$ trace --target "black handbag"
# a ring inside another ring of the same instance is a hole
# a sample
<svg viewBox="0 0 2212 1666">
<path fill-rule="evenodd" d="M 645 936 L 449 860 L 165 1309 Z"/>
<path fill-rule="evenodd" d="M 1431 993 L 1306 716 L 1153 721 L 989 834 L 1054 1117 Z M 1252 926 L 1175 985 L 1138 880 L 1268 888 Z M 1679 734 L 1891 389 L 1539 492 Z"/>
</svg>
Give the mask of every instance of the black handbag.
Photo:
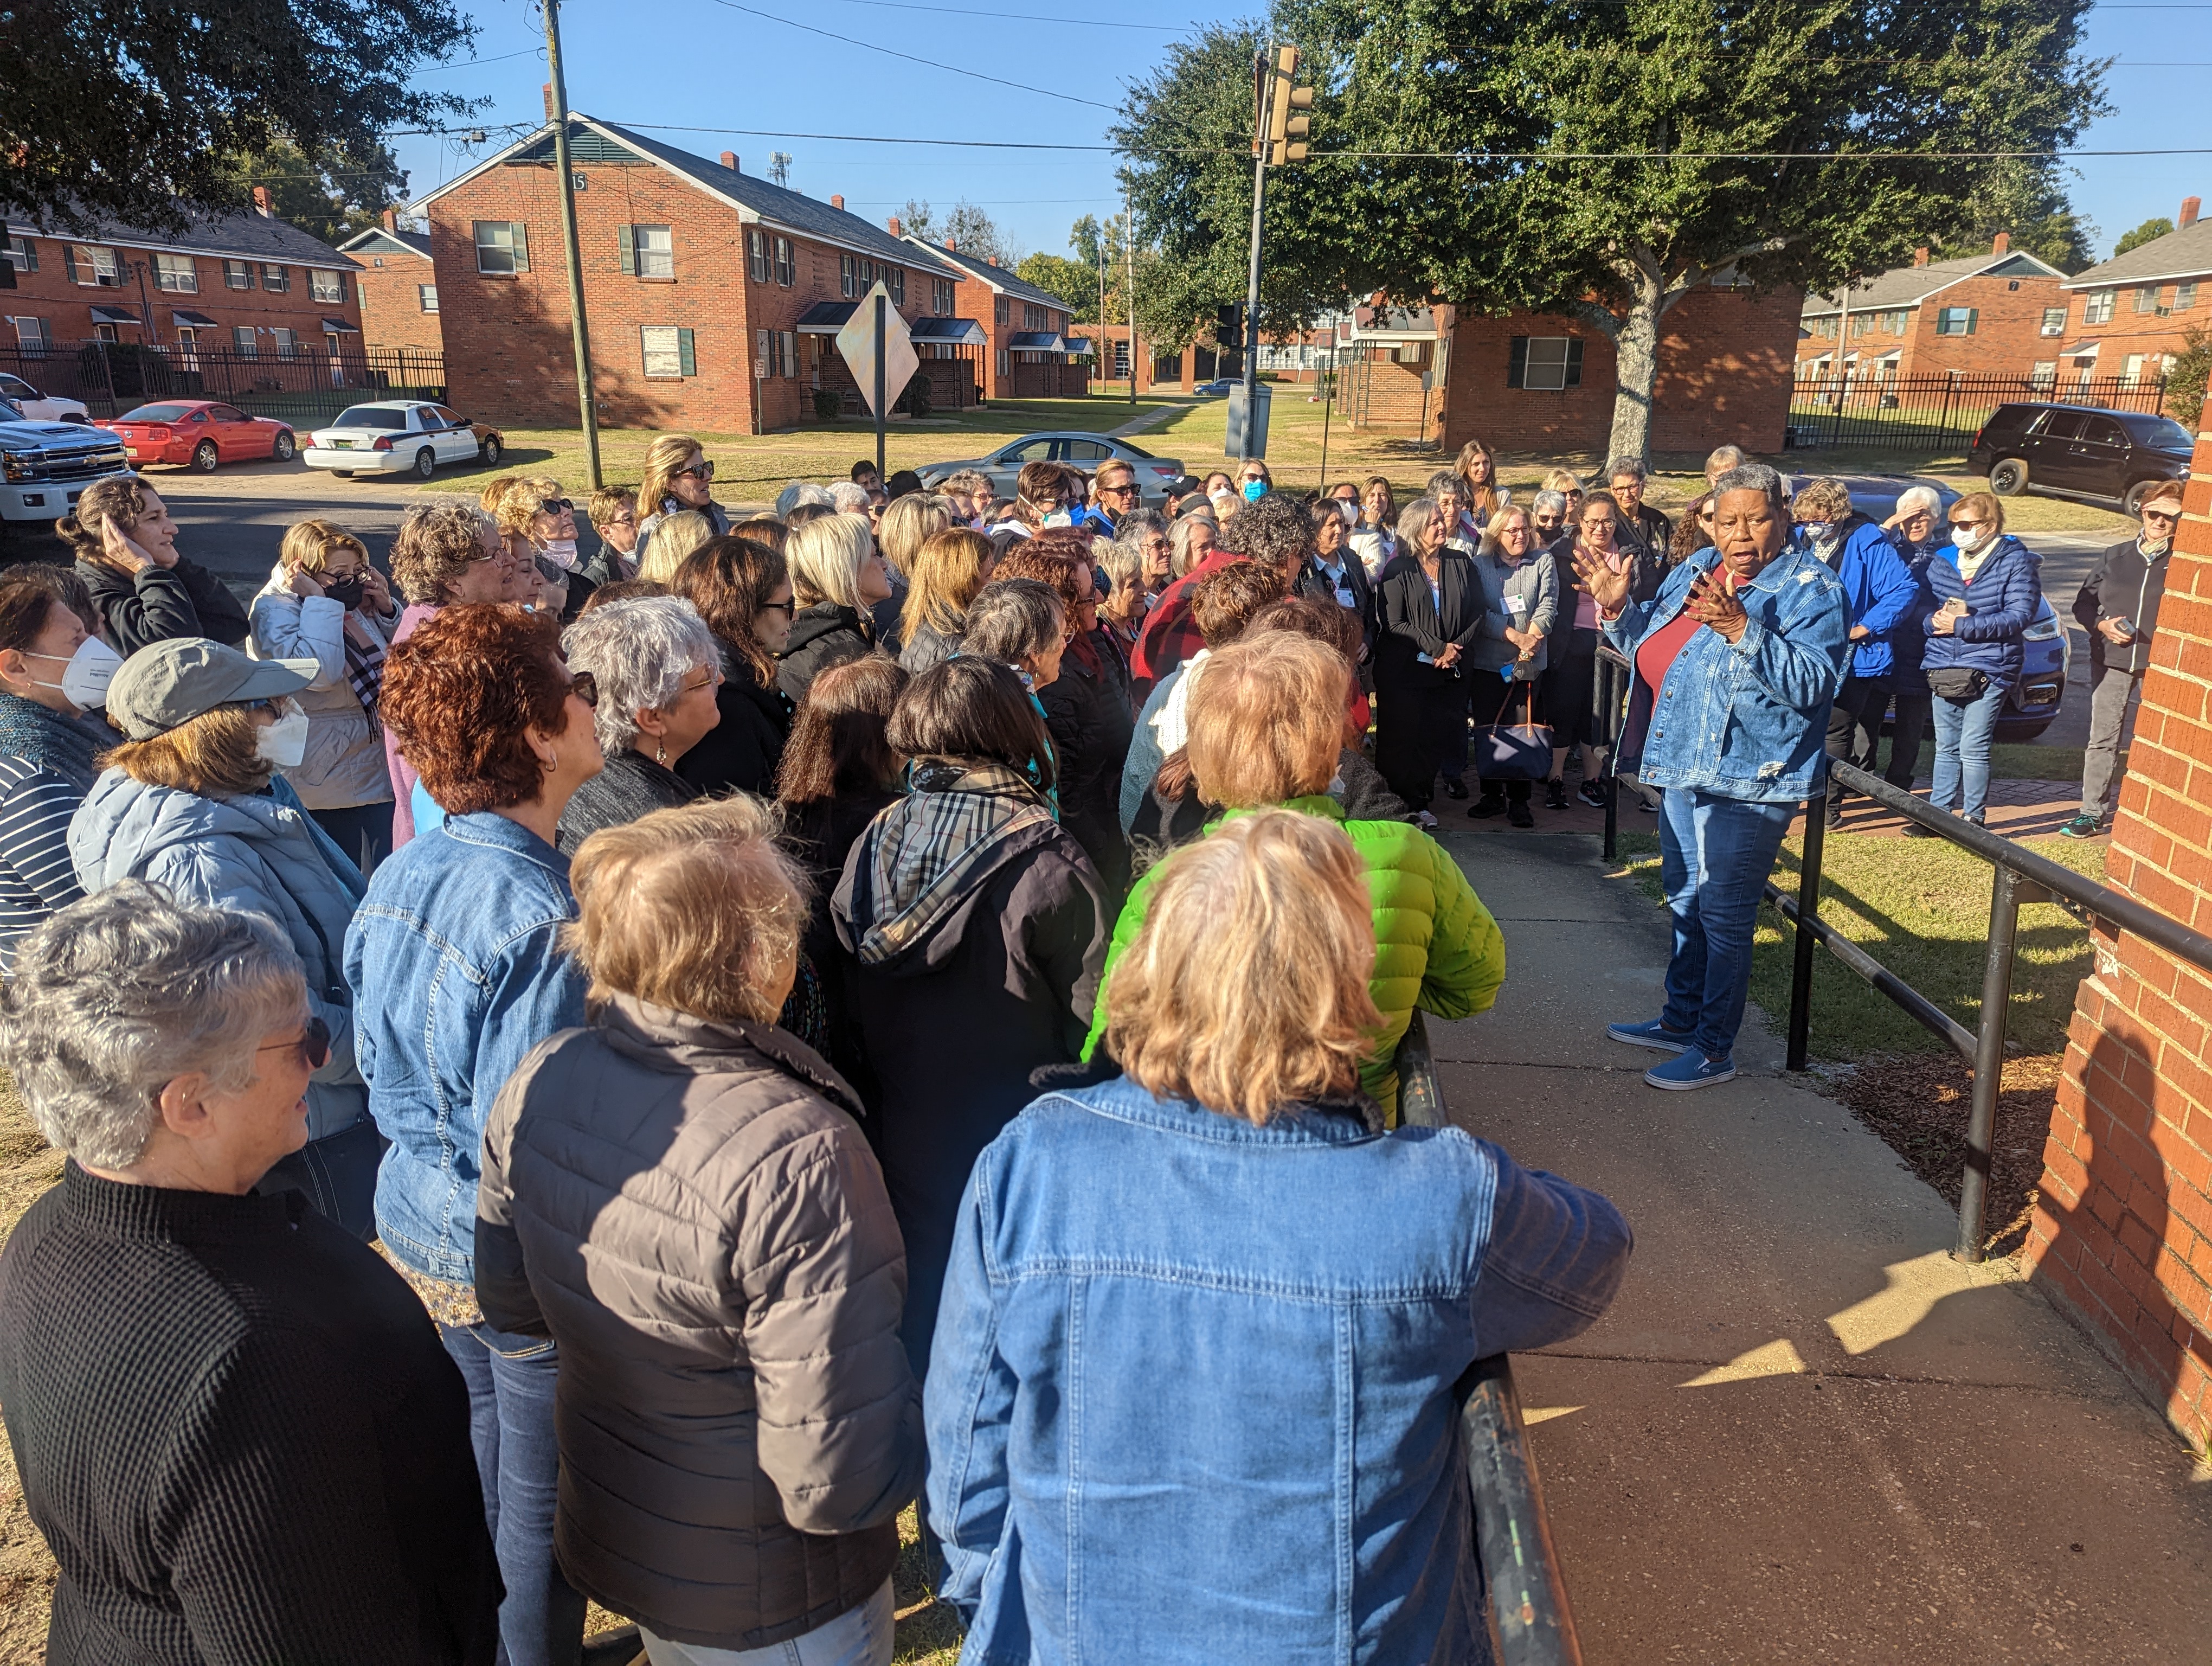
<svg viewBox="0 0 2212 1666">
<path fill-rule="evenodd" d="M 1534 721 L 1534 684 L 1527 683 L 1528 721 L 1522 724 L 1494 723 L 1471 727 L 1469 742 L 1469 769 L 1486 783 L 1494 781 L 1542 781 L 1551 778 L 1553 744 L 1552 727 Z"/>
<path fill-rule="evenodd" d="M 1931 693 L 1936 696 L 1954 703 L 1969 703 L 1980 697 L 1989 687 L 1990 680 L 1986 673 L 1979 670 L 1964 666 L 1943 666 L 1927 669 L 1925 672 Z"/>
</svg>

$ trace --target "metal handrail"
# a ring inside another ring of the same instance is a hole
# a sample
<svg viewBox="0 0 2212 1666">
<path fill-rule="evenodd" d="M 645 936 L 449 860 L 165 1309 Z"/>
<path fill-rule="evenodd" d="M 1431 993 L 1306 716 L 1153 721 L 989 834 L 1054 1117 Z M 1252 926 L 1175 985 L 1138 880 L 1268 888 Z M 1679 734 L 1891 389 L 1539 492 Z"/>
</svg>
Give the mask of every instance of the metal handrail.
<svg viewBox="0 0 2212 1666">
<path fill-rule="evenodd" d="M 1503 1666 L 1581 1666 L 1578 1639 L 1508 1355 L 1502 1353 L 1476 1360 L 1454 1387 L 1462 1404 L 1474 1535 Z M 1444 1127 L 1448 1121 L 1421 1012 L 1416 1011 L 1395 1056 L 1401 1124 Z"/>
<path fill-rule="evenodd" d="M 1972 1084 L 1955 1256 L 1972 1263 L 1983 1260 L 1986 1198 L 2020 907 L 2027 903 L 2063 903 L 2211 971 L 2212 938 L 1949 812 L 1942 811 L 1848 762 L 1831 759 L 1820 789 L 1806 801 L 1806 829 L 1797 897 L 1792 901 L 1770 879 L 1764 894 L 1795 927 L 1791 1000 L 1787 1029 L 1787 1068 L 1796 1073 L 1808 1068 L 1813 954 L 1815 943 L 1828 947 L 1845 966 L 1948 1043 L 1972 1066 Z M 1971 1034 L 1888 969 L 1819 921 L 1819 907 L 1829 782 L 1867 797 L 1992 864 L 1995 871 L 1980 1013 L 1977 1031 Z"/>
</svg>

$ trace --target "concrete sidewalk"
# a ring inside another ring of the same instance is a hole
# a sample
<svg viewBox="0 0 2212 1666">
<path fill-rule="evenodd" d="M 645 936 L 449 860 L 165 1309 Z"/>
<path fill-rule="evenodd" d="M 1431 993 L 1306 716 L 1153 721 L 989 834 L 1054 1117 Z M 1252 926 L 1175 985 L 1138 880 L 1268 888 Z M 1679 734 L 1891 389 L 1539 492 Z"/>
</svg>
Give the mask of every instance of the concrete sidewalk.
<svg viewBox="0 0 2212 1666">
<path fill-rule="evenodd" d="M 2179 1662 L 2212 1660 L 2212 1475 L 2070 1326 L 2002 1262 L 1972 1270 L 1949 1259 L 1954 1213 L 1839 1105 L 1780 1073 L 1781 1047 L 1754 1011 L 1738 1049 L 1739 1079 L 1693 1094 L 1650 1090 L 1640 1073 L 1660 1056 L 1608 1042 L 1606 1022 L 1656 1013 L 1667 948 L 1666 917 L 1626 880 L 1607 880 L 1594 838 L 1560 835 L 1464 835 L 1445 838 L 1507 933 L 1509 981 L 1492 1012 L 1430 1032 L 1454 1118 L 1530 1163 L 1607 1192 L 1638 1232 L 1636 1257 L 1619 1302 L 1589 1333 L 1516 1365 L 1588 1662 Z"/>
</svg>

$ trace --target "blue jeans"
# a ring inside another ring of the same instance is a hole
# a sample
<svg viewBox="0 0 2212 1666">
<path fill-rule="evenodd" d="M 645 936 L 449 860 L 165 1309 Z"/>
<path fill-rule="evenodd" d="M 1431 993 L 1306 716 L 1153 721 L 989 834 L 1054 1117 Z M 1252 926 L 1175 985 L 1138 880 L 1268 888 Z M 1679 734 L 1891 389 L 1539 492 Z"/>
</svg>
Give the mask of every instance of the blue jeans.
<svg viewBox="0 0 2212 1666">
<path fill-rule="evenodd" d="M 860 1605 L 796 1639 L 754 1649 L 732 1650 L 670 1642 L 640 1626 L 640 1633 L 651 1666 L 890 1666 L 893 1657 L 895 1608 L 892 1582 L 888 1578 L 872 1596 Z"/>
<path fill-rule="evenodd" d="M 1978 698 L 1963 704 L 1938 696 L 1932 700 L 1931 715 L 1937 746 L 1929 802 L 1936 808 L 1957 811 L 1978 825 L 1984 821 L 1994 728 L 2004 705 L 2009 685 L 1993 683 Z M 1963 781 L 1963 808 L 1960 803 Z"/>
<path fill-rule="evenodd" d="M 557 1354 L 551 1341 L 504 1333 L 482 1323 L 466 1327 L 439 1327 L 446 1349 L 461 1371 L 469 1391 L 472 1442 L 505 1595 L 500 1611 L 500 1666 L 579 1666 L 586 1601 L 569 1585 L 554 1558 L 553 1536 L 559 1464 L 553 1411 Z"/>
<path fill-rule="evenodd" d="M 1757 909 L 1764 885 L 1797 806 L 1732 800 L 1698 789 L 1664 788 L 1660 818 L 1662 884 L 1673 925 L 1673 950 L 1665 980 L 1666 1002 L 1661 1018 L 1667 1030 L 1692 1033 L 1692 1043 L 1710 1060 L 1729 1058 L 1747 1004 Z"/>
</svg>

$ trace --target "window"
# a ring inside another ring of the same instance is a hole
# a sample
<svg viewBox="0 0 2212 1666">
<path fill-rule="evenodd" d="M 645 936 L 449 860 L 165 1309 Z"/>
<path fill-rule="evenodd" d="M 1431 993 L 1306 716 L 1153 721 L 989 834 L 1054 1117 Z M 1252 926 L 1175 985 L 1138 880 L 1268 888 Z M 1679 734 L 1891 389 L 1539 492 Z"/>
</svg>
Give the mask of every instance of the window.
<svg viewBox="0 0 2212 1666">
<path fill-rule="evenodd" d="M 1515 337 L 1510 342 L 1508 386 L 1535 391 L 1559 391 L 1580 385 L 1583 344 L 1579 338 Z"/>
<path fill-rule="evenodd" d="M 233 329 L 234 348 L 238 356 L 246 359 L 258 358 L 258 345 L 255 330 L 251 326 L 237 326 Z"/>
<path fill-rule="evenodd" d="M 2047 392 L 2055 386 L 2057 375 L 2057 361 L 2042 361 L 2033 363 L 2030 379 L 2033 386 Z"/>
<path fill-rule="evenodd" d="M 1023 329 L 1029 331 L 1046 331 L 1054 329 L 1054 314 L 1051 309 L 1024 303 L 1023 309 Z"/>
<path fill-rule="evenodd" d="M 2090 291 L 2085 297 L 2083 319 L 2085 325 L 2094 325 L 2109 322 L 2113 316 L 2117 291 L 2111 289 Z"/>
<path fill-rule="evenodd" d="M 903 307 L 905 301 L 903 268 L 887 264 L 882 269 L 890 301 L 895 307 Z"/>
<path fill-rule="evenodd" d="M 2136 287 L 2132 293 L 2132 310 L 2137 314 L 2154 313 L 2157 306 L 2158 285 Z"/>
<path fill-rule="evenodd" d="M 677 379 L 696 375 L 694 332 L 686 327 L 641 325 L 643 373 L 649 379 Z"/>
<path fill-rule="evenodd" d="M 243 260 L 226 259 L 223 263 L 225 288 L 231 290 L 249 290 L 254 288 L 253 265 Z"/>
<path fill-rule="evenodd" d="M 672 230 L 669 226 L 633 225 L 618 228 L 622 271 L 641 277 L 673 280 Z"/>
<path fill-rule="evenodd" d="M 526 225 L 521 222 L 476 222 L 471 224 L 479 274 L 513 275 L 529 271 Z"/>
<path fill-rule="evenodd" d="M 1978 313 L 1978 309 L 1964 307 L 1948 307 L 1938 310 L 1936 332 L 1940 336 L 1963 336 L 1975 334 Z"/>
<path fill-rule="evenodd" d="M 951 316 L 957 305 L 954 283 L 941 279 L 932 279 L 933 290 L 932 311 L 933 316 L 946 317 Z"/>
<path fill-rule="evenodd" d="M 2064 333 L 2068 309 L 2063 307 L 2045 308 L 2041 314 L 2040 335 L 2045 337 L 2058 337 Z"/>
<path fill-rule="evenodd" d="M 153 258 L 155 285 L 162 292 L 193 294 L 198 292 L 195 264 L 190 256 L 155 253 Z"/>
<path fill-rule="evenodd" d="M 2127 434 L 2116 421 L 2106 416 L 2090 416 L 2084 419 L 2081 438 L 2083 444 L 2108 447 L 2117 451 L 2127 445 Z"/>
<path fill-rule="evenodd" d="M 780 236 L 775 239 L 775 281 L 781 287 L 793 287 L 795 282 L 795 263 L 793 246 L 790 239 Z"/>
<path fill-rule="evenodd" d="M 10 319 L 19 349 L 40 352 L 50 349 L 53 344 L 50 327 L 46 319 L 34 317 L 15 317 Z"/>
<path fill-rule="evenodd" d="M 840 281 L 842 295 L 848 299 L 856 298 L 860 292 L 856 282 L 858 276 L 858 262 L 856 257 L 848 253 L 840 256 Z"/>
<path fill-rule="evenodd" d="M 997 355 L 997 372 L 1002 378 L 1009 374 L 1009 352 L 1001 349 Z M 1005 304 L 1002 301 L 1000 304 L 1002 308 Z"/>
<path fill-rule="evenodd" d="M 1875 315 L 1863 313 L 1852 316 L 1850 332 L 1852 338 L 1856 339 L 1865 336 L 1871 332 L 1876 321 Z"/>
<path fill-rule="evenodd" d="M 994 296 L 994 321 L 996 325 L 1003 327 L 1010 322 L 1010 301 L 1005 295 Z"/>
<path fill-rule="evenodd" d="M 768 283 L 770 277 L 768 234 L 757 228 L 748 228 L 746 234 L 747 271 L 750 280 L 755 283 Z"/>
<path fill-rule="evenodd" d="M 1911 318 L 1911 311 L 1902 308 L 1889 313 L 1891 332 L 1901 337 L 1909 332 Z"/>
<path fill-rule="evenodd" d="M 286 327 L 274 327 L 270 331 L 275 343 L 276 356 L 279 359 L 289 360 L 297 357 L 297 337 L 295 331 Z"/>
<path fill-rule="evenodd" d="M 273 293 L 288 293 L 290 288 L 288 267 L 281 264 L 264 263 L 261 269 L 261 277 L 264 289 Z"/>
<path fill-rule="evenodd" d="M 112 344 L 119 342 L 119 338 L 116 325 L 112 323 L 99 323 L 94 325 L 94 339 L 99 342 Z"/>
<path fill-rule="evenodd" d="M 65 264 L 70 281 L 83 286 L 119 287 L 121 283 L 120 264 L 115 251 L 103 246 L 77 244 L 64 246 Z"/>
<path fill-rule="evenodd" d="M 322 303 L 342 304 L 346 299 L 346 276 L 341 271 L 311 269 L 309 272 L 310 297 L 315 301 Z"/>
<path fill-rule="evenodd" d="M 416 285 L 419 309 L 422 313 L 434 314 L 439 312 L 438 291 L 434 284 Z"/>
<path fill-rule="evenodd" d="M 2197 298 L 2197 281 L 2192 280 L 2177 284 L 2171 311 L 2177 313 L 2192 310 Z"/>
<path fill-rule="evenodd" d="M 39 269 L 35 241 L 27 236 L 10 236 L 6 239 L 5 254 L 8 260 L 18 271 L 36 272 Z"/>
</svg>

